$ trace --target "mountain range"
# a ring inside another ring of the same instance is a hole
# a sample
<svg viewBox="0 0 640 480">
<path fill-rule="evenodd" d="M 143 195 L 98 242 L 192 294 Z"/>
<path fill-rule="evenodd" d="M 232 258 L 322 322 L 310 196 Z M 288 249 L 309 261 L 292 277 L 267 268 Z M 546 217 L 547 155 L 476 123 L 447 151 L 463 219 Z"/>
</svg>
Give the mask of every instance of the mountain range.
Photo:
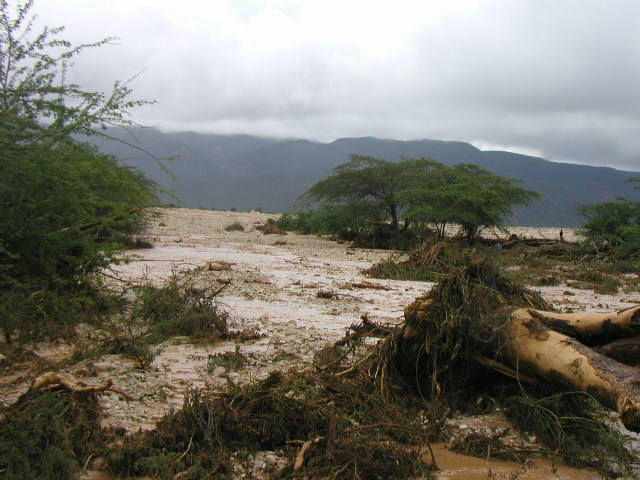
<svg viewBox="0 0 640 480">
<path fill-rule="evenodd" d="M 343 138 L 327 143 L 306 140 L 265 138 L 246 135 L 225 135 L 178 132 L 169 133 L 151 128 L 137 128 L 128 130 L 108 130 L 109 135 L 122 141 L 93 140 L 101 152 L 114 155 L 124 164 L 140 169 L 163 189 L 174 193 L 174 198 L 164 195 L 164 200 L 179 206 L 245 210 L 260 209 L 267 212 L 294 211 L 296 198 L 317 181 L 329 175 L 333 168 L 349 159 L 350 154 L 368 155 L 393 161 L 403 158 L 430 158 L 446 164 L 474 163 L 498 175 L 522 180 L 524 187 L 540 192 L 543 199 L 514 209 L 515 216 L 507 223 L 526 226 L 575 227 L 584 224 L 584 219 L 577 211 L 577 206 L 615 200 L 620 197 L 640 201 L 640 192 L 625 180 L 640 173 L 600 167 L 554 162 L 541 158 L 502 151 L 483 151 L 468 143 L 453 141 L 427 140 L 402 141 L 369 137 L 357 138 Z M 151 156 L 164 159 L 172 156 L 176 159 L 161 161 L 173 175 Z"/>
</svg>

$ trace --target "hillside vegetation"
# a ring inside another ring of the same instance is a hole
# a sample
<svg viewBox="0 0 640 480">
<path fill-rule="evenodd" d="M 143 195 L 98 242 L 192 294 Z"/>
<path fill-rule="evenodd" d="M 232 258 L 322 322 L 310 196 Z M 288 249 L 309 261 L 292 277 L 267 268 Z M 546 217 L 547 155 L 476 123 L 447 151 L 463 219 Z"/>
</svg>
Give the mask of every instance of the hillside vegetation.
<svg viewBox="0 0 640 480">
<path fill-rule="evenodd" d="M 177 155 L 181 157 L 168 165 L 175 175 L 175 179 L 144 159 L 136 149 L 121 144 L 97 142 L 101 151 L 121 157 L 126 164 L 140 168 L 163 188 L 176 191 L 181 207 L 250 210 L 259 208 L 267 212 L 291 212 L 294 201 L 312 185 L 330 174 L 332 169 L 348 160 L 351 154 L 380 158 L 395 162 L 406 158 L 429 158 L 449 166 L 461 163 L 474 164 L 496 175 L 522 180 L 522 187 L 542 194 L 542 201 L 514 207 L 514 224 L 525 226 L 581 227 L 585 220 L 578 210 L 579 205 L 612 201 L 621 196 L 638 201 L 640 196 L 625 179 L 639 174 L 608 168 L 553 162 L 540 158 L 506 152 L 482 151 L 467 143 L 432 140 L 399 141 L 374 138 L 343 138 L 329 143 L 254 137 L 246 135 L 221 135 L 186 132 L 164 132 L 154 129 L 133 129 L 131 133 L 138 145 L 161 157 Z M 108 131 L 130 141 L 132 137 L 116 131 Z M 165 197 L 168 202 L 175 203 L 175 199 Z"/>
</svg>

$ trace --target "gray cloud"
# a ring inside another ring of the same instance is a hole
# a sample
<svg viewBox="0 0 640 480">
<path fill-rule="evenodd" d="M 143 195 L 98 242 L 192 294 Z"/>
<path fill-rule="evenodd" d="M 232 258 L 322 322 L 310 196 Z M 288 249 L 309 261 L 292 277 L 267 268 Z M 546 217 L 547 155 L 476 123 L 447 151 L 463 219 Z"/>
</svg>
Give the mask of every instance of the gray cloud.
<svg viewBox="0 0 640 480">
<path fill-rule="evenodd" d="M 246 133 L 331 140 L 341 136 L 371 135 L 404 139 L 427 138 L 467 140 L 482 146 L 506 147 L 526 152 L 536 152 L 549 159 L 640 170 L 640 12 L 640 3 L 623 0 L 518 0 L 398 1 L 308 2 L 301 0 L 188 1 L 180 3 L 157 0 L 95 2 L 87 0 L 40 0 L 35 7 L 43 24 L 67 26 L 67 36 L 74 41 L 89 41 L 112 35 L 121 37 L 117 46 L 92 51 L 77 62 L 74 79 L 90 88 L 108 88 L 111 80 L 144 72 L 131 84 L 139 97 L 158 99 L 159 104 L 141 109 L 136 116 L 142 122 L 167 129 L 192 129 L 200 131 Z"/>
</svg>

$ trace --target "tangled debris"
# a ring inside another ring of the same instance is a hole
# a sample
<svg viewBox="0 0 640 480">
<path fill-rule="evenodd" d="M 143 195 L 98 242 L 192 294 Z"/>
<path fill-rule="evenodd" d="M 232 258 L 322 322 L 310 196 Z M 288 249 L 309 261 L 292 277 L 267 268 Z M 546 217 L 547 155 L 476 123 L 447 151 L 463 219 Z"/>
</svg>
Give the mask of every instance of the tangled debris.
<svg viewBox="0 0 640 480">
<path fill-rule="evenodd" d="M 451 266 L 451 272 L 438 283 L 427 295 L 418 298 L 405 308 L 405 322 L 393 345 L 391 360 L 405 378 L 411 380 L 421 393 L 433 399 L 445 395 L 454 398 L 486 375 L 487 369 L 472 357 L 494 358 L 504 346 L 504 332 L 510 320 L 509 316 L 514 306 L 521 306 L 549 310 L 553 309 L 538 293 L 519 286 L 501 274 L 495 265 L 482 259 L 468 259 Z"/>
<path fill-rule="evenodd" d="M 279 459 L 260 473 L 275 478 L 377 478 L 410 478 L 431 472 L 432 464 L 424 460 L 423 450 L 428 444 L 428 432 L 416 425 L 412 416 L 406 416 L 398 406 L 385 403 L 375 388 L 364 383 L 362 378 L 337 377 L 328 371 L 318 373 L 308 372 L 272 373 L 266 380 L 244 387 L 221 392 L 190 391 L 185 398 L 183 409 L 169 414 L 159 422 L 155 431 L 135 434 L 125 440 L 121 447 L 113 451 L 108 458 L 109 469 L 120 475 L 150 475 L 155 478 L 208 478 L 242 473 L 243 465 L 257 451 L 271 451 Z"/>
</svg>

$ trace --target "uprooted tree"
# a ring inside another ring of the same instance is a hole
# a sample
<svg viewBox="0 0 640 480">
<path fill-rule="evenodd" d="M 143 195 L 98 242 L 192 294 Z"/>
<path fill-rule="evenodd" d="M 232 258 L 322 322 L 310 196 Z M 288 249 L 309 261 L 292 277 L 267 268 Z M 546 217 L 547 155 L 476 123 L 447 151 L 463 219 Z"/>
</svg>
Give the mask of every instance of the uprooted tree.
<svg viewBox="0 0 640 480">
<path fill-rule="evenodd" d="M 558 313 L 535 292 L 519 287 L 505 278 L 490 264 L 481 260 L 475 260 L 452 268 L 452 272 L 438 283 L 429 294 L 419 298 L 405 309 L 405 323 L 394 341 L 394 364 L 426 394 L 435 397 L 463 392 L 481 369 L 489 368 L 516 379 L 523 384 L 546 383 L 562 390 L 587 392 L 606 406 L 617 411 L 623 424 L 630 430 L 640 431 L 640 369 L 622 363 L 599 352 L 615 351 L 621 337 L 637 348 L 640 325 L 640 305 L 615 313 Z M 636 362 L 637 356 L 626 356 Z"/>
</svg>

